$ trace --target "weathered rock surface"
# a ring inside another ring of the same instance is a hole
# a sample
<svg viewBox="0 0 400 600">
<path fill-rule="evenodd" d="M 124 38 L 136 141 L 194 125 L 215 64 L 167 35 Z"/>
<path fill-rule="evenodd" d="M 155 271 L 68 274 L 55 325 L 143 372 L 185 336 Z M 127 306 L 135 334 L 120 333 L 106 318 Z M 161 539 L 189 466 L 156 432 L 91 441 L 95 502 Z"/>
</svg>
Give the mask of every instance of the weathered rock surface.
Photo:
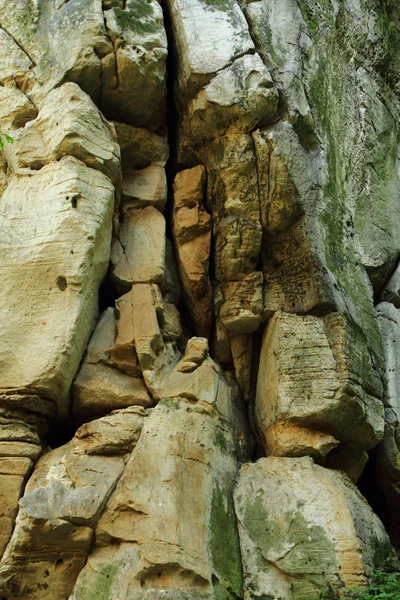
<svg viewBox="0 0 400 600">
<path fill-rule="evenodd" d="M 346 587 L 362 584 L 392 555 L 387 535 L 351 480 L 376 501 L 394 542 L 399 545 L 399 388 L 400 126 L 400 16 L 396 0 L 322 0 L 262 0 L 241 3 L 223 0 L 0 0 L 0 404 L 0 600 L 317 600 L 344 597 Z M 232 497 L 240 465 L 267 454 L 267 458 L 243 466 L 236 492 L 236 517 Z M 53 450 L 47 446 L 74 434 L 72 441 Z"/>
<path fill-rule="evenodd" d="M 2 268 L 3 274 L 0 295 L 0 303 L 3 319 L 3 327 L 0 342 L 0 392 L 7 391 L 35 393 L 55 402 L 60 412 L 67 410 L 66 400 L 70 385 L 97 315 L 97 296 L 100 283 L 106 273 L 111 237 L 111 226 L 114 198 L 114 188 L 109 178 L 75 159 L 64 157 L 58 162 L 44 167 L 40 170 L 12 176 L 0 203 Z"/>
<path fill-rule="evenodd" d="M 329 470 L 314 464 L 311 458 L 284 458 L 270 457 L 242 467 L 235 493 L 235 508 L 238 521 L 243 564 L 245 597 L 251 599 L 272 597 L 278 600 L 318 600 L 324 595 L 333 597 L 344 586 L 350 588 L 363 586 L 376 567 L 392 555 L 390 542 L 382 524 L 348 478 L 339 472 Z"/>
<path fill-rule="evenodd" d="M 400 540 L 400 520 L 397 508 L 399 503 L 400 489 L 400 384 L 399 380 L 400 374 L 400 310 L 388 303 L 380 303 L 377 308 L 378 316 L 385 346 L 387 385 L 386 393 L 384 398 L 385 408 L 385 431 L 382 443 L 377 447 L 376 479 L 379 489 L 383 492 L 389 530 L 393 542 L 397 545 Z"/>
<path fill-rule="evenodd" d="M 133 283 L 155 283 L 165 290 L 165 220 L 162 214 L 155 208 L 151 206 L 143 209 L 134 210 L 125 217 L 120 230 L 118 239 L 112 247 L 111 260 L 113 267 L 113 276 L 122 291 L 127 291 Z"/>
<path fill-rule="evenodd" d="M 96 529 L 96 547 L 79 577 L 72 598 L 82 600 L 90 593 L 100 594 L 106 589 L 109 598 L 128 599 L 162 596 L 169 599 L 212 598 L 225 594 L 241 595 L 241 565 L 231 492 L 236 472 L 235 443 L 227 421 L 221 419 L 213 409 L 203 404 L 191 404 L 182 399 L 161 401 L 146 421 L 141 437 Z M 229 547 L 229 556 L 224 552 Z"/>
<path fill-rule="evenodd" d="M 284 424 L 301 426 L 312 431 L 309 438 L 310 453 L 320 453 L 320 441 L 314 432 L 322 431 L 329 434 L 339 441 L 355 443 L 365 450 L 374 447 L 383 437 L 383 424 L 382 383 L 374 368 L 365 340 L 362 335 L 347 318 L 340 314 L 334 313 L 323 318 L 277 313 L 268 324 L 263 338 L 257 387 L 256 408 L 257 424 L 265 438 L 265 447 L 268 452 L 268 439 L 272 434 L 275 446 L 280 433 L 284 433 Z M 297 434 L 294 438 L 292 451 L 288 448 L 287 455 L 298 456 Z M 279 423 L 281 429 L 274 428 L 270 435 L 269 429 Z"/>
<path fill-rule="evenodd" d="M 138 440 L 146 413 L 140 407 L 114 413 L 107 417 L 81 427 L 70 443 L 46 454 L 40 459 L 20 502 L 20 508 L 15 529 L 0 566 L 0 589 L 5 598 L 20 599 L 24 598 L 41 599 L 68 598 L 79 572 L 83 568 L 92 543 L 93 530 L 124 468 L 124 455 L 132 450 Z M 13 481 L 9 480 L 7 497 L 11 500 L 13 483 L 16 497 L 22 484 L 22 477 L 13 477 Z"/>
<path fill-rule="evenodd" d="M 179 268 L 186 308 L 189 314 L 195 330 L 198 335 L 208 337 L 210 333 L 213 315 L 212 308 L 212 290 L 209 272 L 211 234 L 211 219 L 204 206 L 204 202 L 206 182 L 206 174 L 204 166 L 199 166 L 192 169 L 182 171 L 176 175 L 174 182 L 174 197 L 173 230 Z"/>
<path fill-rule="evenodd" d="M 14 144 L 6 147 L 6 155 L 11 166 L 16 170 L 22 168 L 39 169 L 45 165 L 58 161 L 64 156 L 73 156 L 83 162 L 89 167 L 103 172 L 115 184 L 119 175 L 120 152 L 113 127 L 105 119 L 87 94 L 77 85 L 73 83 L 68 83 L 49 93 L 41 105 L 37 118 L 27 123 L 24 127 L 13 132 Z"/>
<path fill-rule="evenodd" d="M 104 312 L 93 334 L 89 344 L 86 357 L 72 386 L 72 410 L 75 415 L 90 417 L 104 415 L 113 410 L 134 405 L 149 406 L 152 402 L 142 378 L 134 343 L 133 320 L 133 310 L 129 293 L 120 298 L 117 304 L 118 308 L 118 319 L 116 319 L 114 309 L 110 308 Z"/>
</svg>

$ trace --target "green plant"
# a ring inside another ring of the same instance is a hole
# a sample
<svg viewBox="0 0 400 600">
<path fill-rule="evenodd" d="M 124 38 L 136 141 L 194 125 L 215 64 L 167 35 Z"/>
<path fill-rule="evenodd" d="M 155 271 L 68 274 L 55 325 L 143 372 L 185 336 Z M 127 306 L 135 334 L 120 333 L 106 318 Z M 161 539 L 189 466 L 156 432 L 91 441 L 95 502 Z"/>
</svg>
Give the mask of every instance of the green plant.
<svg viewBox="0 0 400 600">
<path fill-rule="evenodd" d="M 372 578 L 370 584 L 367 588 L 350 590 L 346 597 L 349 600 L 400 600 L 400 572 L 388 572 L 378 569 Z"/>
<path fill-rule="evenodd" d="M 8 143 L 12 144 L 14 143 L 14 139 L 9 135 L 4 133 L 0 133 L 0 148 L 1 150 L 4 146 L 4 144 L 3 137 Z"/>
</svg>

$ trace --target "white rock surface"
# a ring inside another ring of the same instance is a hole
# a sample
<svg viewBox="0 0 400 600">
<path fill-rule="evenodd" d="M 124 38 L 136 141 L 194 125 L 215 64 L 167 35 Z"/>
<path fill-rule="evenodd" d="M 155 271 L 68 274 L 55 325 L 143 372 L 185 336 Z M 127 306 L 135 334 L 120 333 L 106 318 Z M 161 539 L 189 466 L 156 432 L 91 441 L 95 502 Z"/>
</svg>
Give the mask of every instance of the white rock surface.
<svg viewBox="0 0 400 600">
<path fill-rule="evenodd" d="M 70 385 L 97 315 L 98 289 L 107 269 L 111 237 L 111 228 L 114 199 L 114 189 L 110 180 L 100 172 L 89 168 L 75 159 L 65 157 L 57 163 L 49 165 L 38 171 L 12 177 L 0 204 L 0 228 L 2 232 L 0 243 L 3 276 L 0 292 L 0 309 L 4 320 L 0 338 L 0 387 L 2 391 L 33 391 L 56 402 L 61 414 L 67 407 L 66 401 Z"/>
</svg>

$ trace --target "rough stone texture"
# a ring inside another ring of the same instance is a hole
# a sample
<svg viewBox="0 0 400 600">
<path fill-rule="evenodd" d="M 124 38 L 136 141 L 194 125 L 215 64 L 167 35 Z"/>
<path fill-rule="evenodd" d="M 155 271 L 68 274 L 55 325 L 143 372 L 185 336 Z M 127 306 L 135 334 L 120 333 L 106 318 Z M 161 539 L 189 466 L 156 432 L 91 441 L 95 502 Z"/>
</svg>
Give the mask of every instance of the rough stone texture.
<svg viewBox="0 0 400 600">
<path fill-rule="evenodd" d="M 61 413 L 66 409 L 66 399 L 72 378 L 77 368 L 97 313 L 97 294 L 100 283 L 106 272 L 111 238 L 111 219 L 113 211 L 114 190 L 110 180 L 100 172 L 89 168 L 76 159 L 65 157 L 58 162 L 44 167 L 39 171 L 12 177 L 0 203 L 2 269 L 3 273 L 0 300 L 3 324 L 0 346 L 1 391 L 35 392 L 57 403 Z"/>
<path fill-rule="evenodd" d="M 164 167 L 169 155 L 169 150 L 166 138 L 158 135 L 143 128 L 136 128 L 126 123 L 113 122 L 116 132 L 121 151 L 121 165 L 123 170 L 128 169 L 143 169 L 154 163 Z"/>
<path fill-rule="evenodd" d="M 206 174 L 203 166 L 199 166 L 192 169 L 182 171 L 176 175 L 174 182 L 174 197 L 173 230 L 179 268 L 186 308 L 189 314 L 197 335 L 209 337 L 212 323 L 212 292 L 209 271 L 211 232 L 211 219 L 204 207 L 204 200 L 206 180 Z"/>
<path fill-rule="evenodd" d="M 143 209 L 134 210 L 125 217 L 120 230 L 118 240 L 114 243 L 111 254 L 111 260 L 113 267 L 113 276 L 121 290 L 125 291 L 131 287 L 132 283 L 155 283 L 165 290 L 165 220 L 163 216 L 156 208 L 150 206 Z"/>
<path fill-rule="evenodd" d="M 387 385 L 386 393 L 384 398 L 385 408 L 385 432 L 382 442 L 377 449 L 376 476 L 377 484 L 384 496 L 389 532 L 393 541 L 397 546 L 400 542 L 400 521 L 398 509 L 400 490 L 400 364 L 400 310 L 387 303 L 382 303 L 377 306 L 377 311 L 385 346 Z"/>
<path fill-rule="evenodd" d="M 106 116 L 155 131 L 165 128 L 165 71 L 167 52 L 167 39 L 163 24 L 163 15 L 161 7 L 156 0 L 127 0 L 122 7 L 112 8 L 104 12 L 104 16 L 106 31 L 111 40 L 114 51 L 101 58 L 102 74 L 101 105 Z"/>
<path fill-rule="evenodd" d="M 115 183 L 119 175 L 119 159 L 120 153 L 114 129 L 104 118 L 87 94 L 83 92 L 79 86 L 73 83 L 68 83 L 49 93 L 41 105 L 37 118 L 27 123 L 24 127 L 13 132 L 14 144 L 6 147 L 6 155 L 12 168 L 16 169 L 23 168 L 39 169 L 45 165 L 59 160 L 64 156 L 71 155 L 85 163 L 89 167 L 101 171 Z"/>
<path fill-rule="evenodd" d="M 209 407 L 189 404 L 182 399 L 161 401 L 146 421 L 142 435 L 96 529 L 96 547 L 79 577 L 71 600 L 83 600 L 90 593 L 100 594 L 106 589 L 110 599 L 135 599 L 162 596 L 167 599 L 214 598 L 231 590 L 236 596 L 241 594 L 241 567 L 238 540 L 231 493 L 236 471 L 235 444 L 228 423 Z M 229 555 L 224 553 L 229 546 Z"/>
<path fill-rule="evenodd" d="M 336 440 L 355 443 L 365 450 L 373 447 L 382 439 L 383 427 L 382 383 L 375 370 L 362 335 L 342 314 L 334 313 L 323 318 L 277 313 L 268 324 L 263 338 L 257 387 L 256 408 L 257 424 L 265 438 L 265 446 L 268 451 L 268 432 L 270 427 L 280 423 L 294 424 L 311 429 L 324 431 L 333 435 Z M 310 449 L 316 446 L 315 451 L 319 452 L 319 439 L 310 439 Z M 273 434 L 275 438 L 280 435 L 276 427 Z"/>
<path fill-rule="evenodd" d="M 228 281 L 220 285 L 217 293 L 216 306 L 219 316 L 221 322 L 227 330 L 233 334 L 241 334 L 252 333 L 257 329 L 261 322 L 261 316 L 263 311 L 262 294 L 262 273 L 256 272 L 238 282 Z"/>
<path fill-rule="evenodd" d="M 179 60 L 178 85 L 181 93 L 188 97 L 192 96 L 209 81 L 214 74 L 232 63 L 234 59 L 253 49 L 254 45 L 248 30 L 245 18 L 238 5 L 229 2 L 219 4 L 201 0 L 171 0 L 168 4 L 171 15 L 175 41 Z"/>
<path fill-rule="evenodd" d="M 144 208 L 147 206 L 153 206 L 162 212 L 164 211 L 167 198 L 167 182 L 164 168 L 156 164 L 153 164 L 141 170 L 126 170 L 123 175 L 122 182 L 122 206 L 123 214 L 137 208 Z"/>
<path fill-rule="evenodd" d="M 116 319 L 114 310 L 110 308 L 105 311 L 99 321 L 90 341 L 85 359 L 72 386 L 72 409 L 74 414 L 87 417 L 104 415 L 113 410 L 134 405 L 149 406 L 152 402 L 142 378 L 134 342 L 133 321 L 133 311 L 130 294 L 126 294 L 117 301 L 117 309 L 118 319 Z"/>
<path fill-rule="evenodd" d="M 388 537 L 381 522 L 347 477 L 339 472 L 328 470 L 314 464 L 311 458 L 285 458 L 269 457 L 254 464 L 242 466 L 235 494 L 235 509 L 237 514 L 244 571 L 245 597 L 251 599 L 272 597 L 281 600 L 319 600 L 324 594 L 335 598 L 334 591 L 343 587 L 356 587 L 364 585 L 374 569 L 374 565 L 385 556 L 389 558 L 392 552 Z"/>
<path fill-rule="evenodd" d="M 74 439 L 68 444 L 43 455 L 29 481 L 22 499 L 15 529 L 0 566 L 0 593 L 7 598 L 20 599 L 66 599 L 71 592 L 79 572 L 84 565 L 92 543 L 93 530 L 114 487 L 124 468 L 124 455 L 133 449 L 139 437 L 145 413 L 142 409 L 135 408 L 113 413 L 108 417 L 83 426 L 78 430 Z M 13 477 L 16 484 L 22 485 L 22 478 Z M 13 497 L 9 486 L 9 500 Z M 18 495 L 17 485 L 14 494 Z"/>
<path fill-rule="evenodd" d="M 399 544 L 399 438 L 398 391 L 400 211 L 400 16 L 396 0 L 263 0 L 239 3 L 232 0 L 39 0 L 0 0 L 0 258 L 1 262 L 0 407 L 0 600 L 332 600 L 344 597 L 348 586 L 362 584 L 392 555 L 383 529 L 350 481 L 357 482 L 378 505 L 394 541 Z M 240 552 L 232 496 L 240 465 L 265 454 L 269 457 L 243 467 L 237 492 L 237 507 L 243 547 Z M 368 451 L 378 444 L 367 470 Z M 98 301 L 103 313 L 96 326 Z"/>
</svg>

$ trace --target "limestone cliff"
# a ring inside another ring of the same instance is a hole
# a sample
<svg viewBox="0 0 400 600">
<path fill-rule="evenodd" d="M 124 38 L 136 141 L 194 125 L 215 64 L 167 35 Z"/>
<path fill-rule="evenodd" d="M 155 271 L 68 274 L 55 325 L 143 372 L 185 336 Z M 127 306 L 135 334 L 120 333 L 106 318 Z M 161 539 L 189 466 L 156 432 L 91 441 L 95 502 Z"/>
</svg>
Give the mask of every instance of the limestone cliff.
<svg viewBox="0 0 400 600">
<path fill-rule="evenodd" d="M 365 587 L 376 569 L 395 562 L 400 543 L 400 15 L 396 0 L 37 0 L 0 0 L 0 207 L 0 600 L 340 600 L 351 588 Z"/>
</svg>

